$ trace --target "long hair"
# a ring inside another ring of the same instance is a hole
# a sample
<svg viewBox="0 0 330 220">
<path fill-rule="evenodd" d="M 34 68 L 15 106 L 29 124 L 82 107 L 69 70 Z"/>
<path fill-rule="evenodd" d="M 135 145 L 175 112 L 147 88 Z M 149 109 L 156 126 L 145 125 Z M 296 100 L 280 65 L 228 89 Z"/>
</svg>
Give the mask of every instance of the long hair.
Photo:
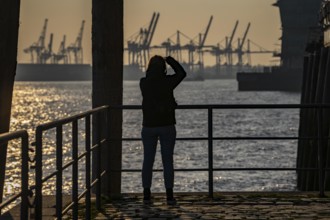
<svg viewBox="0 0 330 220">
<path fill-rule="evenodd" d="M 152 75 L 154 76 L 158 75 L 156 76 L 166 75 L 166 63 L 164 58 L 158 55 L 154 55 L 150 60 L 146 71 L 146 75 L 147 77 Z"/>
</svg>

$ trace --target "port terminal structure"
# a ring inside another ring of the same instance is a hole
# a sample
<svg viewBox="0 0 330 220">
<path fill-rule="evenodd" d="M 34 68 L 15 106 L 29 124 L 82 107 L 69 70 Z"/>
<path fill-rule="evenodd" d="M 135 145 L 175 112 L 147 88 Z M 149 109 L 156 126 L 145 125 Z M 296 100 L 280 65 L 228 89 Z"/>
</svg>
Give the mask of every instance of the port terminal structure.
<svg viewBox="0 0 330 220">
<path fill-rule="evenodd" d="M 155 54 L 156 51 L 167 56 L 171 55 L 184 65 L 188 71 L 202 73 L 210 71 L 219 74 L 223 72 L 228 73 L 246 68 L 251 68 L 251 54 L 260 53 L 268 53 L 275 54 L 275 51 L 268 50 L 260 46 L 247 38 L 251 24 L 248 24 L 242 37 L 237 38 L 237 45 L 234 41 L 239 22 L 235 23 L 232 32 L 220 42 L 214 45 L 209 45 L 205 44 L 213 20 L 213 16 L 211 16 L 204 31 L 200 32 L 195 38 L 191 38 L 186 35 L 182 31 L 178 30 L 172 35 L 164 40 L 160 45 L 151 45 L 157 26 L 160 17 L 159 13 L 154 12 L 150 21 L 147 27 L 142 27 L 134 34 L 126 40 L 126 45 L 124 49 L 127 65 L 133 70 L 138 70 L 145 71 L 147 63 L 151 54 Z M 53 50 L 53 32 L 49 36 L 49 41 L 46 46 L 46 40 L 48 19 L 45 19 L 40 35 L 37 41 L 25 49 L 24 52 L 30 54 L 30 63 L 37 64 L 83 64 L 83 51 L 82 42 L 85 22 L 83 20 L 75 42 L 66 47 L 66 35 L 64 35 L 57 52 Z M 204 59 L 205 54 L 213 56 L 215 61 L 215 66 L 211 69 L 205 70 Z"/>
<path fill-rule="evenodd" d="M 64 64 L 83 64 L 83 50 L 82 43 L 85 21 L 83 20 L 77 37 L 76 38 L 75 42 L 71 43 L 67 48 L 66 45 L 66 35 L 64 35 L 57 52 L 53 51 L 53 33 L 51 33 L 49 39 L 49 44 L 45 45 L 46 36 L 47 32 L 48 20 L 46 17 L 41 33 L 37 41 L 28 47 L 24 49 L 24 52 L 30 54 L 31 59 L 29 60 L 33 64 L 48 64 L 46 63 L 57 64 L 61 63 Z"/>
<path fill-rule="evenodd" d="M 150 46 L 161 14 L 154 12 L 148 26 L 142 28 L 126 40 L 127 45 L 125 49 L 127 60 L 129 66 L 135 66 L 144 71 L 151 54 L 156 54 L 152 51 L 156 51 L 167 56 L 171 55 L 184 65 L 187 70 L 191 72 L 203 73 L 211 71 L 217 74 L 229 74 L 234 71 L 229 70 L 241 70 L 245 67 L 251 68 L 251 54 L 257 54 L 265 53 L 276 54 L 275 51 L 268 50 L 247 38 L 251 24 L 248 23 L 243 36 L 238 38 L 236 46 L 234 40 L 239 21 L 236 22 L 232 31 L 229 36 L 214 45 L 209 45 L 205 44 L 213 20 L 213 16 L 211 16 L 204 31 L 198 33 L 196 37 L 191 38 L 178 29 L 177 31 L 162 42 L 161 45 L 156 45 Z M 209 54 L 214 57 L 215 63 L 213 70 L 206 70 L 204 63 L 204 55 Z M 226 73 L 222 72 L 226 68 Z"/>
</svg>

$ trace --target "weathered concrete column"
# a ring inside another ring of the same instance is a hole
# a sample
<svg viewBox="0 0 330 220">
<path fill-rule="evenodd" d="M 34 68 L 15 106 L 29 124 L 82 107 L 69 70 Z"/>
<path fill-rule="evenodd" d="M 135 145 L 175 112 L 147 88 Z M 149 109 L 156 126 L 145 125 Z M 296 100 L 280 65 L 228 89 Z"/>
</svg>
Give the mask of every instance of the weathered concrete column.
<svg viewBox="0 0 330 220">
<path fill-rule="evenodd" d="M 0 8 L 0 28 L 1 32 L 0 37 L 0 133 L 4 133 L 9 131 L 10 120 L 11 110 L 12 96 L 14 81 L 16 70 L 17 49 L 18 37 L 19 20 L 20 4 L 20 0 L 2 0 Z M 7 145 L 0 145 L 0 203 L 2 198 L 6 159 Z"/>
<path fill-rule="evenodd" d="M 92 97 L 93 107 L 105 105 L 122 105 L 123 91 L 123 0 L 92 0 L 92 41 L 93 63 L 93 84 Z M 121 185 L 121 174 L 122 150 L 122 146 L 121 141 L 112 141 L 102 150 L 102 168 L 106 168 L 107 172 L 106 176 L 103 181 L 102 188 L 102 194 L 112 197 L 120 195 Z M 111 138 L 122 138 L 122 110 L 116 110 L 111 112 L 109 125 Z"/>
</svg>

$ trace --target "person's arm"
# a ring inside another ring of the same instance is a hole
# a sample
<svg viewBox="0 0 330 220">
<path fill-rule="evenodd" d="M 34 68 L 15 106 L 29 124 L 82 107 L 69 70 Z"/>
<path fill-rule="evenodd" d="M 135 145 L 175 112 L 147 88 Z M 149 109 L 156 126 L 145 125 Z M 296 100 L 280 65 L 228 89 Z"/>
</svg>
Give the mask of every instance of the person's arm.
<svg viewBox="0 0 330 220">
<path fill-rule="evenodd" d="M 165 58 L 166 61 L 171 67 L 174 70 L 175 74 L 173 75 L 171 75 L 171 82 L 170 82 L 172 87 L 174 88 L 186 77 L 186 73 L 184 69 L 173 57 L 169 56 Z"/>
</svg>

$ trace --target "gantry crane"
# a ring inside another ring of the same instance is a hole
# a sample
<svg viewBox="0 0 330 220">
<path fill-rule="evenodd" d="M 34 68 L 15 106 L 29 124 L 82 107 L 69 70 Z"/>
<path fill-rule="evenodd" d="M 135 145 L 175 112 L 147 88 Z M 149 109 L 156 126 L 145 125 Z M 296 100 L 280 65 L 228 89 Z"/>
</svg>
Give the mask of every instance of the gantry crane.
<svg viewBox="0 0 330 220">
<path fill-rule="evenodd" d="M 25 49 L 24 50 L 25 53 L 30 53 L 31 59 L 31 63 L 41 63 L 41 54 L 45 48 L 45 40 L 47 29 L 48 19 L 46 18 L 40 35 L 38 41 L 34 43 L 29 47 Z"/>
<path fill-rule="evenodd" d="M 239 22 L 238 19 L 235 24 L 234 28 L 230 37 L 231 38 L 226 37 L 226 44 L 224 52 L 225 52 L 227 60 L 227 64 L 231 66 L 233 65 L 233 52 L 232 43 L 238 26 Z"/>
<path fill-rule="evenodd" d="M 58 51 L 55 55 L 54 53 L 53 56 L 54 63 L 58 64 L 62 59 L 63 61 L 63 63 L 66 64 L 68 63 L 68 59 L 66 47 L 65 48 L 66 40 L 66 35 L 64 35 L 59 47 Z"/>
<path fill-rule="evenodd" d="M 71 44 L 67 47 L 67 53 L 69 58 L 69 62 L 71 63 L 73 62 L 76 64 L 82 64 L 83 62 L 83 54 L 82 41 L 84 28 L 85 22 L 85 20 L 83 20 L 77 37 L 75 42 Z M 73 54 L 73 59 L 71 58 L 71 54 Z"/>
<path fill-rule="evenodd" d="M 195 46 L 192 42 L 194 41 L 192 39 L 180 31 L 178 29 L 176 32 L 169 37 L 168 37 L 166 41 L 161 44 L 161 47 L 165 47 L 165 52 L 166 56 L 170 56 L 170 55 L 176 58 L 179 62 L 183 62 L 182 55 L 182 50 L 187 50 L 189 51 L 189 46 L 193 45 L 191 49 L 190 48 L 191 51 L 195 51 Z M 181 41 L 182 37 L 183 37 L 189 41 L 189 43 L 183 46 Z M 157 46 L 154 48 L 158 48 Z M 174 38 L 176 39 L 171 39 Z"/>
<path fill-rule="evenodd" d="M 209 30 L 213 20 L 213 16 L 211 16 L 205 31 L 204 34 L 200 33 L 199 36 L 199 43 L 197 49 L 198 54 L 199 58 L 199 62 L 198 63 L 199 67 L 199 71 L 203 73 L 204 65 L 203 48 L 205 44 L 206 39 L 208 35 Z"/>
<path fill-rule="evenodd" d="M 47 63 L 47 62 L 53 55 L 52 47 L 53 43 L 53 33 L 51 33 L 50 36 L 49 44 L 48 44 L 47 48 L 44 49 L 40 54 L 40 63 L 43 64 Z"/>
<path fill-rule="evenodd" d="M 243 47 L 248 33 L 251 25 L 250 22 L 249 22 L 245 32 L 243 36 L 242 40 L 238 39 L 238 46 L 236 50 L 238 58 L 238 66 L 243 66 L 243 53 L 244 55 Z"/>
<path fill-rule="evenodd" d="M 148 29 L 142 27 L 138 33 L 139 34 L 135 34 L 130 37 L 130 40 L 127 41 L 128 59 L 129 65 L 138 65 L 141 69 L 145 69 L 147 64 L 147 61 L 150 57 L 150 48 L 151 44 L 157 25 L 160 15 L 159 13 L 154 12 L 151 21 L 150 21 Z"/>
<path fill-rule="evenodd" d="M 142 45 L 143 53 L 144 64 L 146 65 L 148 60 L 149 60 L 150 56 L 150 46 L 154 35 L 159 18 L 159 13 L 154 13 L 154 15 L 147 31 Z"/>
<path fill-rule="evenodd" d="M 198 36 L 198 42 L 195 42 L 192 38 L 189 43 L 183 46 L 182 49 L 184 49 L 188 51 L 188 66 L 190 70 L 191 71 L 195 71 L 195 67 L 197 64 L 198 68 L 198 72 L 199 72 L 203 71 L 204 63 L 203 59 L 203 55 L 204 51 L 203 50 L 206 39 L 208 35 L 209 30 L 213 19 L 213 16 L 211 16 L 208 23 L 204 33 L 200 33 L 196 36 Z M 198 57 L 198 61 L 196 65 L 195 60 L 195 59 L 194 55 L 197 53 L 194 52 L 197 52 Z"/>
<path fill-rule="evenodd" d="M 191 72 L 203 72 L 204 66 L 204 53 L 208 52 L 212 55 L 216 57 L 216 73 L 220 73 L 221 65 L 225 65 L 231 68 L 235 65 L 233 61 L 237 56 L 237 66 L 241 66 L 245 64 L 244 56 L 247 56 L 247 64 L 251 65 L 250 54 L 255 53 L 273 53 L 273 51 L 266 50 L 261 47 L 257 50 L 251 51 L 250 44 L 256 44 L 249 40 L 246 39 L 251 25 L 249 22 L 242 38 L 238 38 L 237 48 L 234 48 L 233 43 L 239 22 L 238 19 L 236 22 L 230 36 L 225 37 L 225 46 L 221 45 L 222 41 L 215 45 L 205 45 L 206 39 L 208 35 L 213 18 L 213 16 L 211 16 L 204 33 L 199 33 L 196 38 L 191 39 L 178 30 L 160 45 L 155 45 L 151 46 L 151 41 L 154 34 L 159 17 L 159 14 L 154 13 L 150 22 L 148 28 L 142 28 L 135 34 L 131 36 L 127 42 L 127 48 L 124 49 L 128 52 L 128 65 L 139 67 L 143 71 L 146 67 L 146 62 L 149 57 L 149 53 L 151 49 L 160 50 L 164 49 L 166 56 L 170 55 L 175 57 L 179 62 L 184 63 Z M 188 62 L 182 61 L 182 50 L 188 53 Z M 182 36 L 187 38 L 190 41 L 186 44 L 182 43 Z M 226 57 L 226 62 L 222 62 L 222 56 Z M 245 47 L 247 40 L 247 50 Z"/>
</svg>

